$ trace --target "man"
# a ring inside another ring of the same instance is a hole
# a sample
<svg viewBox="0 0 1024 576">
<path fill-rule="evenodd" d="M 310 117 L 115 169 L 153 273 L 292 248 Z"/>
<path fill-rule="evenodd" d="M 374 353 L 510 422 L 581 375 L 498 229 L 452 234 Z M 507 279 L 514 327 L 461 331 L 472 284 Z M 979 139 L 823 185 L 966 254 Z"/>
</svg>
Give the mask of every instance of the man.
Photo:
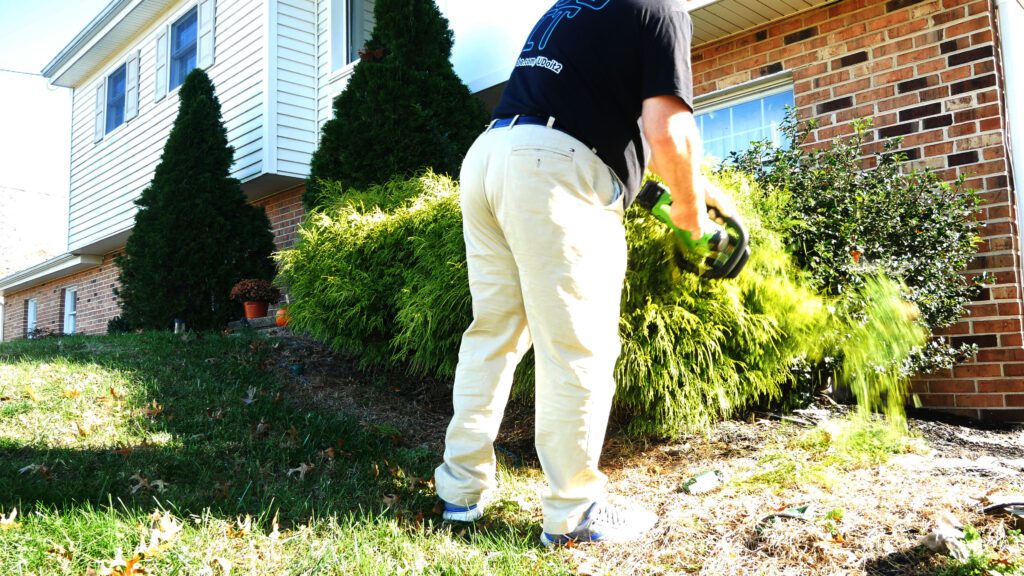
<svg viewBox="0 0 1024 576">
<path fill-rule="evenodd" d="M 610 505 L 603 499 L 606 477 L 597 469 L 614 392 L 613 370 L 620 351 L 618 325 L 626 259 L 623 212 L 638 192 L 647 162 L 671 189 L 673 223 L 697 237 L 710 230 L 699 166 L 702 154 L 692 111 L 692 85 L 689 54 L 691 25 L 682 0 L 559 0 L 539 21 L 525 45 L 491 123 L 466 155 L 461 174 L 463 219 L 474 320 L 463 336 L 453 394 L 454 415 L 447 432 L 444 462 L 435 472 L 435 484 L 448 520 L 473 521 L 483 516 L 483 498 L 495 483 L 494 443 L 508 398 L 515 367 L 532 342 L 536 357 L 536 449 L 551 490 L 543 499 L 543 542 L 550 546 L 576 541 L 637 539 L 658 521 L 654 514 Z"/>
</svg>

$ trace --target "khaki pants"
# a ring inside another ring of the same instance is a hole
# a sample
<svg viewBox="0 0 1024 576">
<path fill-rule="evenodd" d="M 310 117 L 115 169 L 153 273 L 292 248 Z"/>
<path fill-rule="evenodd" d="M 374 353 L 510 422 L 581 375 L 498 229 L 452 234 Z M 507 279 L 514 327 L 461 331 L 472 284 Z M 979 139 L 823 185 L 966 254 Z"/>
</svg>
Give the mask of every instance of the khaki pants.
<svg viewBox="0 0 1024 576">
<path fill-rule="evenodd" d="M 626 257 L 621 185 L 597 155 L 569 135 L 546 127 L 524 125 L 492 129 L 480 136 L 466 156 L 461 175 L 461 199 L 474 320 L 463 335 L 454 387 L 454 416 L 447 431 L 444 462 L 435 472 L 436 493 L 444 500 L 463 507 L 477 503 L 495 484 L 495 458 L 493 446 L 511 388 L 515 367 L 532 343 L 536 354 L 536 448 L 551 490 L 543 498 L 544 532 L 559 534 L 574 530 L 590 503 L 603 497 L 606 477 L 597 469 L 615 386 L 612 373 L 620 350 L 618 326 Z"/>
</svg>

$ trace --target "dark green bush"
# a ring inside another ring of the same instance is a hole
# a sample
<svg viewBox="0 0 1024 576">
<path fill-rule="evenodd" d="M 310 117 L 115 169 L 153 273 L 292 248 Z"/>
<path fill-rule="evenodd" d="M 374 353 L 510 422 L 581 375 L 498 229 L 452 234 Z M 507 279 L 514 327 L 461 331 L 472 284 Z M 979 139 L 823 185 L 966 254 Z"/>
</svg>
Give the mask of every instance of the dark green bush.
<svg viewBox="0 0 1024 576">
<path fill-rule="evenodd" d="M 229 176 L 235 150 L 229 145 L 213 83 L 202 69 L 195 69 L 186 78 L 179 92 L 180 102 L 178 113 L 151 182 L 136 202 L 139 209 L 123 256 L 118 258 L 120 285 L 118 292 L 124 318 L 132 327 L 169 330 L 176 318 L 183 319 L 193 330 L 220 329 L 229 319 L 241 316 L 241 305 L 228 299 L 232 286 L 242 278 L 273 278 L 274 266 L 271 257 L 274 247 L 269 221 L 263 209 L 249 204 L 238 180 Z"/>
<path fill-rule="evenodd" d="M 909 289 L 908 297 L 919 307 L 923 324 L 931 331 L 951 325 L 964 315 L 964 306 L 976 293 L 978 284 L 962 274 L 974 255 L 979 238 L 975 214 L 979 201 L 976 191 L 965 189 L 962 178 L 951 185 L 944 182 L 933 171 L 906 169 L 905 156 L 897 152 L 899 140 L 887 142 L 873 169 L 863 170 L 863 148 L 870 121 L 854 122 L 855 133 L 847 139 L 837 139 L 825 147 L 804 147 L 814 122 L 799 124 L 791 113 L 782 128 L 788 142 L 784 148 L 765 141 L 730 159 L 735 168 L 752 175 L 781 218 L 772 221 L 801 268 L 807 270 L 816 287 L 829 294 L 842 295 L 863 285 L 866 279 L 880 272 L 905 284 Z M 974 354 L 975 346 L 954 347 L 939 339 L 920 349 L 906 369 L 911 372 L 947 367 Z"/>
<path fill-rule="evenodd" d="M 739 197 L 752 235 L 753 256 L 747 270 L 735 281 L 708 282 L 678 271 L 672 263 L 673 246 L 664 226 L 637 206 L 627 212 L 629 259 L 620 329 L 624 348 L 616 369 L 616 408 L 634 433 L 672 434 L 686 428 L 695 429 L 737 413 L 759 401 L 780 397 L 789 386 L 794 365 L 858 341 L 843 336 L 857 329 L 871 333 L 878 325 L 847 315 L 817 294 L 806 274 L 794 266 L 779 235 L 762 225 L 754 209 L 771 205 L 765 199 L 754 205 L 755 191 L 737 176 L 721 176 L 719 180 Z M 461 335 L 470 322 L 471 314 L 457 187 L 449 178 L 428 174 L 417 179 L 399 180 L 361 192 L 350 191 L 306 220 L 296 247 L 281 254 L 281 280 L 294 299 L 289 309 L 293 328 L 305 330 L 340 350 L 356 353 L 365 365 L 393 362 L 407 365 L 414 372 L 449 378 L 454 372 Z M 524 363 L 517 373 L 516 389 L 520 395 L 532 389 L 532 366 Z M 898 360 L 910 347 L 905 338 L 889 346 L 891 356 Z M 885 311 L 902 303 L 877 297 L 874 301 Z M 850 372 L 869 378 L 873 370 Z"/>
<path fill-rule="evenodd" d="M 107 324 L 107 334 L 124 334 L 132 331 L 130 324 L 121 316 L 119 315 L 110 319 Z"/>
<path fill-rule="evenodd" d="M 362 189 L 400 177 L 409 177 L 425 168 L 456 175 L 466 151 L 483 128 L 487 117 L 485 109 L 456 75 L 450 62 L 453 39 L 448 23 L 432 0 L 377 0 L 375 7 L 375 27 L 346 88 L 333 102 L 334 116 L 323 126 L 319 146 L 313 156 L 304 201 L 308 209 L 322 205 L 328 191 L 341 191 L 322 181 L 342 181 L 348 187 Z"/>
</svg>

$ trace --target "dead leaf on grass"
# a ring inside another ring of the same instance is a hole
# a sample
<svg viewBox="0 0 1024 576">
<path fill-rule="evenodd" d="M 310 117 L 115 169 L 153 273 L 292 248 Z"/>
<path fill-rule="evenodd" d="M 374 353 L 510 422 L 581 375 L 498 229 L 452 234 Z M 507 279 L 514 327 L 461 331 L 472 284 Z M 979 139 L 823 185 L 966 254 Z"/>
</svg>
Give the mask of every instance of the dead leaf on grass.
<svg viewBox="0 0 1024 576">
<path fill-rule="evenodd" d="M 155 480 L 150 480 L 145 474 L 138 470 L 130 479 L 134 484 L 130 489 L 130 494 L 135 494 L 141 490 L 149 492 L 157 491 L 158 492 L 164 492 L 170 485 L 164 481 L 159 479 Z"/>
<path fill-rule="evenodd" d="M 385 494 L 382 499 L 385 505 L 390 508 L 396 504 L 400 501 L 400 496 L 395 494 Z"/>
<path fill-rule="evenodd" d="M 224 408 L 219 408 L 215 410 L 212 408 L 207 408 L 207 414 L 210 419 L 216 421 L 223 420 L 225 416 Z"/>
<path fill-rule="evenodd" d="M 30 386 L 24 386 L 24 390 L 29 400 L 33 402 L 40 402 L 41 399 Z"/>
<path fill-rule="evenodd" d="M 247 405 L 251 405 L 254 401 L 255 403 L 256 388 L 251 386 L 247 390 L 247 396 L 243 397 L 242 402 Z"/>
<path fill-rule="evenodd" d="M 252 520 L 252 516 L 248 514 L 243 518 L 236 519 L 235 526 L 227 526 L 227 536 L 230 538 L 242 538 L 247 537 L 251 534 Z"/>
<path fill-rule="evenodd" d="M 284 432 L 284 437 L 281 443 L 281 447 L 289 447 L 297 445 L 299 440 L 300 435 L 298 429 L 292 426 Z"/>
<path fill-rule="evenodd" d="M 261 438 L 268 436 L 271 428 L 271 424 L 267 423 L 265 419 L 261 419 L 254 427 L 253 433 L 256 437 Z"/>
<path fill-rule="evenodd" d="M 136 410 L 135 415 L 141 415 L 150 417 L 154 417 L 162 413 L 165 409 L 154 399 L 150 404 L 143 408 Z"/>
<path fill-rule="evenodd" d="M 304 480 L 306 474 L 311 471 L 315 469 L 315 465 L 308 463 L 301 463 L 298 467 L 287 470 L 287 476 L 292 476 L 293 474 L 297 474 L 299 480 Z"/>
<path fill-rule="evenodd" d="M 6 530 L 11 529 L 17 526 L 17 522 L 15 520 L 17 516 L 17 508 L 12 508 L 11 512 L 7 515 L 0 514 L 0 530 Z"/>
<path fill-rule="evenodd" d="M 80 385 L 76 385 L 69 387 L 65 388 L 61 393 L 61 397 L 72 399 L 79 398 L 82 393 L 82 389 Z"/>
<path fill-rule="evenodd" d="M 45 479 L 48 480 L 52 479 L 51 468 L 44 464 L 31 464 L 18 470 L 19 474 L 23 474 L 37 473 Z"/>
</svg>

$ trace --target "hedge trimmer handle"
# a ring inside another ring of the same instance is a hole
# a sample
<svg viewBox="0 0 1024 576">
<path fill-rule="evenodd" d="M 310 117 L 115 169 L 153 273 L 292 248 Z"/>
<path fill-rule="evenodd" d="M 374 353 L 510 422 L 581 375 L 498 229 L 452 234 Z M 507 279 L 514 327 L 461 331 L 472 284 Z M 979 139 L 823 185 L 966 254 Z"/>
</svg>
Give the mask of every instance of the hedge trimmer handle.
<svg viewBox="0 0 1024 576">
<path fill-rule="evenodd" d="M 747 263 L 749 257 L 748 234 L 740 222 L 733 218 L 722 214 L 716 207 L 708 207 L 708 213 L 711 219 L 723 221 L 723 228 L 706 234 L 695 240 L 690 233 L 675 226 L 671 219 L 671 194 L 665 186 L 655 181 L 647 181 L 636 198 L 637 203 L 646 208 L 659 220 L 672 230 L 677 246 L 682 248 L 675 253 L 675 262 L 679 268 L 708 279 L 728 279 L 735 278 Z M 696 265 L 686 255 L 706 254 L 702 266 Z"/>
</svg>

